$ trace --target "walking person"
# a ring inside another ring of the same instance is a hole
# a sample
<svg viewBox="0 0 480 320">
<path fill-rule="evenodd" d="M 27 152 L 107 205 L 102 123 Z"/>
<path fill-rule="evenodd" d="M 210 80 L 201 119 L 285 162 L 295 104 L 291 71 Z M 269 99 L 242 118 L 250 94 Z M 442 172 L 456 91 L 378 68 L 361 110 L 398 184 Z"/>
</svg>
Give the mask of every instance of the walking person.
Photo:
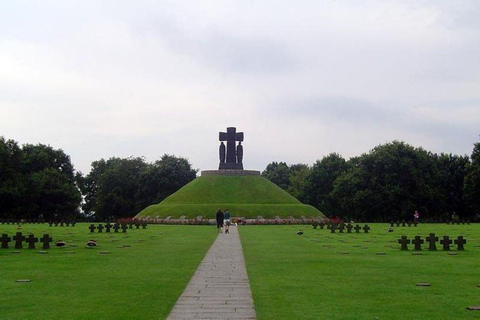
<svg viewBox="0 0 480 320">
<path fill-rule="evenodd" d="M 222 233 L 222 229 L 224 220 L 224 214 L 219 208 L 216 214 L 217 230 L 220 233 Z"/>
<path fill-rule="evenodd" d="M 230 219 L 230 214 L 228 210 L 229 209 L 226 209 L 224 215 L 224 229 L 226 234 L 229 233 Z"/>
</svg>

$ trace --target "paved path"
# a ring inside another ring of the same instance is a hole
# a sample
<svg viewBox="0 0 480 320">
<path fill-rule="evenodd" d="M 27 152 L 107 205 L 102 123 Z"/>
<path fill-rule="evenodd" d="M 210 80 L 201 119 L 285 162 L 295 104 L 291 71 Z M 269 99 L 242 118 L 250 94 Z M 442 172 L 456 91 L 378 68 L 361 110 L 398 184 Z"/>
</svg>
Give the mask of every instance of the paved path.
<svg viewBox="0 0 480 320">
<path fill-rule="evenodd" d="M 231 225 L 229 234 L 219 234 L 190 281 L 184 292 L 179 299 L 167 319 L 256 319 L 248 277 L 246 271 L 243 253 L 237 227 Z"/>
</svg>

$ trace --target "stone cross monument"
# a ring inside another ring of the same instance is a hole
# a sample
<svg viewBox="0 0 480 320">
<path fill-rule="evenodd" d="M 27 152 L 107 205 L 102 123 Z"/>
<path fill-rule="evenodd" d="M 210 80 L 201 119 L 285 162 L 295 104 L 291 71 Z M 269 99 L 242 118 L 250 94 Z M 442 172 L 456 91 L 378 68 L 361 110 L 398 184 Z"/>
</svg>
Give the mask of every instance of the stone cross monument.
<svg viewBox="0 0 480 320">
<path fill-rule="evenodd" d="M 236 132 L 236 127 L 228 127 L 226 132 L 219 132 L 219 140 L 221 143 L 219 149 L 219 153 L 220 161 L 219 168 L 220 170 L 224 169 L 243 170 L 243 147 L 240 143 L 244 140 L 244 136 L 243 132 Z M 222 141 L 226 141 L 226 148 Z M 237 140 L 240 144 L 236 145 Z"/>
</svg>

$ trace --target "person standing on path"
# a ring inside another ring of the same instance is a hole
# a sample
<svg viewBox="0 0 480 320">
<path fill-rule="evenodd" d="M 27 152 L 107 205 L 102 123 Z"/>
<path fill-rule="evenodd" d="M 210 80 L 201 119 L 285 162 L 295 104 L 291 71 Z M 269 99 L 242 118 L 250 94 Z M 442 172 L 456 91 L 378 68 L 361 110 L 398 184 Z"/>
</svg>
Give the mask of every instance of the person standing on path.
<svg viewBox="0 0 480 320">
<path fill-rule="evenodd" d="M 226 234 L 229 233 L 230 219 L 230 214 L 228 210 L 229 209 L 226 209 L 224 215 L 224 229 Z"/>
<path fill-rule="evenodd" d="M 222 233 L 222 229 L 224 220 L 224 214 L 219 208 L 216 214 L 217 230 L 220 233 Z"/>
</svg>

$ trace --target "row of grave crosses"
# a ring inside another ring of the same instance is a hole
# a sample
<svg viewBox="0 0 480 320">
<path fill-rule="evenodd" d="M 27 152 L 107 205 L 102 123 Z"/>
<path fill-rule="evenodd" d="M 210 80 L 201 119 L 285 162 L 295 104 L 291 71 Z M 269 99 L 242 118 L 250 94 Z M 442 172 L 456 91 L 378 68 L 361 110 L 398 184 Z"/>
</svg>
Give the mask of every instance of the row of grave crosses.
<svg viewBox="0 0 480 320">
<path fill-rule="evenodd" d="M 59 226 L 62 227 L 66 226 L 67 227 L 71 226 L 74 227 L 76 223 L 75 221 L 69 222 L 70 221 L 63 222 L 65 221 L 49 221 L 48 223 L 50 227 L 55 226 L 55 227 Z"/>
<path fill-rule="evenodd" d="M 337 231 L 338 229 L 339 233 L 344 233 L 345 228 L 346 229 L 348 233 L 352 233 L 352 229 L 355 230 L 355 233 L 360 233 L 360 230 L 364 230 L 364 233 L 368 233 L 371 228 L 367 225 L 364 225 L 364 227 L 359 226 L 361 225 L 356 224 L 355 228 L 352 224 L 349 223 L 345 225 L 346 224 L 338 224 L 340 225 L 332 224 L 327 224 L 323 222 L 319 222 L 321 223 L 314 223 L 312 228 L 316 229 L 318 225 L 318 227 L 323 230 L 326 225 L 328 227 L 326 228 L 331 230 L 331 233 L 335 233 L 336 229 Z"/>
<path fill-rule="evenodd" d="M 401 250 L 408 250 L 408 244 L 414 244 L 414 250 L 422 250 L 422 246 L 420 246 L 426 242 L 420 236 L 416 236 L 412 239 L 408 239 L 407 236 L 403 236 L 397 241 L 401 246 Z M 429 245 L 428 250 L 437 250 L 436 243 L 439 239 L 434 233 L 430 233 L 428 237 L 425 239 Z M 464 244 L 466 244 L 466 239 L 463 238 L 463 236 L 458 236 L 453 242 L 457 246 L 457 250 L 460 251 L 466 250 L 464 248 Z M 447 236 L 443 236 L 443 239 L 439 241 L 442 246 L 442 250 L 449 251 L 452 240 Z"/>
<path fill-rule="evenodd" d="M 105 228 L 105 233 L 110 233 L 112 228 L 116 234 L 120 228 L 124 234 L 125 233 L 127 229 L 133 229 L 133 225 L 135 225 L 137 230 L 138 229 L 139 229 L 141 225 L 143 229 L 146 229 L 147 225 L 146 221 L 141 223 L 137 222 L 135 224 L 131 223 L 127 224 L 117 224 L 119 223 L 112 224 L 108 223 L 104 225 L 100 223 L 97 227 L 93 224 L 92 223 L 89 227 L 90 232 L 93 233 L 98 229 L 98 233 L 102 233 Z"/>
<path fill-rule="evenodd" d="M 23 242 L 28 243 L 28 249 L 35 249 L 35 244 L 40 241 L 43 244 L 42 249 L 50 249 L 50 244 L 53 240 L 48 234 L 44 234 L 42 238 L 39 239 L 32 234 L 30 234 L 26 238 L 21 232 L 17 232 L 15 236 L 12 237 L 15 242 L 14 249 L 23 249 Z M 0 249 L 9 249 L 9 242 L 13 241 L 7 234 L 2 234 L 2 236 L 0 239 L 1 244 Z"/>
</svg>

